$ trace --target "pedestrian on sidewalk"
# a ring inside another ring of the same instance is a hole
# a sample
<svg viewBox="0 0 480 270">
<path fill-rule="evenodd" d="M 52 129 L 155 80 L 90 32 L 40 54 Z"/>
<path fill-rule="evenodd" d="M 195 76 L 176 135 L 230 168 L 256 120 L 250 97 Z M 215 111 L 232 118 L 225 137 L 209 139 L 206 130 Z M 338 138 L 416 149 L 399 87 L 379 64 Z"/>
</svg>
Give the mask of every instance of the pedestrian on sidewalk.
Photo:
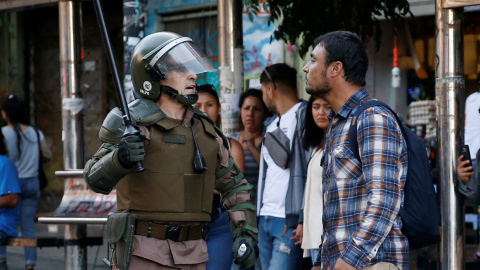
<svg viewBox="0 0 480 270">
<path fill-rule="evenodd" d="M 8 238 L 17 237 L 17 230 L 16 230 L 20 215 L 20 208 L 18 204 L 19 203 L 20 189 L 17 170 L 13 162 L 6 156 L 7 151 L 3 135 L 0 131 L 0 270 L 7 270 L 6 251 L 6 247 L 2 245 Z"/>
<path fill-rule="evenodd" d="M 239 141 L 242 145 L 245 158 L 245 167 L 244 174 L 249 183 L 253 185 L 253 194 L 256 198 L 257 191 L 260 159 L 260 154 L 263 137 L 264 122 L 270 115 L 266 106 L 262 99 L 262 93 L 260 90 L 251 88 L 242 93 L 239 99 L 240 121 L 242 130 L 230 135 L 230 137 Z"/>
<path fill-rule="evenodd" d="M 323 184 L 324 203 L 322 247 L 314 268 L 331 269 L 353 270 L 358 269 L 409 269 L 409 244 L 407 238 L 401 233 L 402 221 L 398 213 L 401 206 L 408 165 L 406 140 L 403 136 L 400 125 L 391 111 L 381 106 L 374 106 L 364 111 L 357 119 L 357 133 L 358 149 L 352 149 L 349 143 L 348 133 L 353 119 L 350 115 L 355 108 L 372 99 L 365 89 L 365 79 L 368 66 L 368 56 L 363 42 L 356 34 L 345 31 L 334 31 L 321 36 L 316 40 L 316 46 L 312 52 L 310 60 L 303 69 L 306 74 L 307 93 L 320 95 L 331 104 L 333 110 L 329 116 L 331 122 L 328 129 L 322 165 L 324 171 Z M 360 161 L 352 154 L 358 150 L 360 154 Z"/>
<path fill-rule="evenodd" d="M 469 202 L 476 204 L 480 204 L 480 169 L 479 165 L 480 151 L 480 73 L 477 77 L 477 91 L 468 96 L 465 103 L 465 116 L 464 139 L 464 143 L 469 146 L 471 162 L 464 159 L 466 158 L 462 155 L 458 158 L 456 171 L 457 171 L 458 184 L 459 192 L 464 195 Z M 480 244 L 477 249 L 475 263 L 480 263 Z"/>
<path fill-rule="evenodd" d="M 321 243 L 321 237 L 323 230 L 322 218 L 323 212 L 323 196 L 322 187 L 323 169 L 320 165 L 324 149 L 325 137 L 329 123 L 328 116 L 331 110 L 330 104 L 323 98 L 313 95 L 311 95 L 307 105 L 305 120 L 303 126 L 303 147 L 307 152 L 311 153 L 310 159 L 308 163 L 307 180 L 305 189 L 304 202 L 303 239 L 298 239 L 304 252 L 303 257 L 311 257 L 313 265 L 315 262 L 319 252 L 319 247 Z"/>
<path fill-rule="evenodd" d="M 45 141 L 43 133 L 39 130 L 29 125 L 24 101 L 14 95 L 10 95 L 4 99 L 2 106 L 2 116 L 7 122 L 7 126 L 2 127 L 2 132 L 4 136 L 8 151 L 8 157 L 13 161 L 17 168 L 21 191 L 20 206 L 20 227 L 22 237 L 35 238 L 35 221 L 36 213 L 40 197 L 39 179 L 38 178 L 40 151 L 43 159 L 48 161 L 52 156 L 50 150 Z M 25 247 L 25 261 L 26 269 L 34 269 L 37 258 L 37 251 L 36 247 Z"/>
<path fill-rule="evenodd" d="M 260 260 L 262 270 L 289 270 L 294 269 L 301 264 L 302 252 L 300 245 L 295 245 L 296 240 L 292 240 L 291 237 L 302 238 L 303 211 L 302 206 L 305 187 L 308 154 L 302 148 L 301 127 L 304 119 L 307 102 L 298 98 L 297 85 L 297 73 L 295 69 L 283 63 L 278 63 L 265 68 L 260 77 L 261 87 L 263 100 L 267 107 L 275 115 L 265 120 L 264 142 L 262 146 L 258 187 L 257 208 L 257 214 L 259 218 L 259 238 Z"/>
</svg>

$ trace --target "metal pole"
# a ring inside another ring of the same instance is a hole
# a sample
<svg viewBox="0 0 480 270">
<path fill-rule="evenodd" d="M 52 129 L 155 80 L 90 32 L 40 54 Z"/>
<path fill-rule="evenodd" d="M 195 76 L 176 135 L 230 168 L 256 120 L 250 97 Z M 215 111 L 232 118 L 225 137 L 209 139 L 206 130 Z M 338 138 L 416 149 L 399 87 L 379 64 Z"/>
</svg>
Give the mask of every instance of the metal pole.
<svg viewBox="0 0 480 270">
<path fill-rule="evenodd" d="M 83 117 L 83 112 L 84 103 L 80 95 L 79 91 L 76 64 L 77 66 L 75 32 L 75 15 L 74 0 L 59 0 L 59 20 L 60 52 L 60 69 L 62 104 L 62 136 L 64 147 L 63 161 L 65 170 L 83 169 L 84 165 Z M 70 270 L 87 270 L 87 255 L 85 241 L 80 240 L 86 238 L 86 225 L 66 224 L 65 229 L 65 269 Z"/>
<path fill-rule="evenodd" d="M 440 190 L 442 221 L 442 237 L 440 245 L 440 257 L 441 269 L 464 269 L 464 219 L 463 200 L 455 190 L 455 175 L 454 171 L 456 166 L 457 147 L 462 140 L 461 136 L 463 123 L 463 112 L 459 112 L 459 96 L 463 96 L 465 85 L 463 76 L 464 71 L 463 46 L 463 8 L 457 9 L 443 9 L 443 0 L 436 0 L 436 23 L 437 27 L 436 38 L 436 54 L 437 58 L 436 79 L 436 92 L 438 131 L 437 131 L 440 161 L 439 165 L 440 171 Z"/>
<path fill-rule="evenodd" d="M 218 0 L 219 58 L 220 95 L 222 96 L 222 130 L 227 135 L 236 131 L 238 119 L 235 112 L 238 112 L 237 103 L 237 97 L 243 90 L 243 41 L 242 18 L 242 0 Z"/>
<path fill-rule="evenodd" d="M 227 19 L 230 17 L 227 13 L 229 10 L 227 7 L 229 0 L 218 0 L 218 24 L 219 40 L 218 44 L 219 48 L 219 66 L 221 67 L 229 65 L 228 57 L 229 52 L 228 49 L 229 47 L 227 43 L 228 39 L 227 40 L 229 28 L 232 25 L 228 25 Z M 233 59 L 233 54 L 229 57 Z M 233 49 L 233 44 L 232 47 Z"/>
<path fill-rule="evenodd" d="M 65 170 L 83 169 L 84 165 L 83 121 L 83 111 L 84 104 L 79 91 L 77 74 L 77 62 L 74 23 L 74 0 L 59 0 L 60 30 L 60 71 L 62 98 L 62 106 L 63 132 L 62 136 L 64 144 L 64 162 Z"/>
<path fill-rule="evenodd" d="M 65 269 L 70 270 L 87 270 L 87 261 L 86 238 L 87 240 L 86 231 L 86 224 L 66 224 L 65 227 L 64 237 L 65 251 Z"/>
<path fill-rule="evenodd" d="M 102 38 L 107 55 L 107 59 L 113 76 L 115 86 L 117 90 L 117 94 L 121 109 L 123 114 L 123 118 L 126 126 L 131 125 L 132 120 L 129 112 L 125 94 L 123 88 L 123 84 L 122 84 L 116 63 L 115 58 L 110 40 L 103 13 L 103 10 L 99 0 L 95 0 L 93 1 L 99 25 Z"/>
<path fill-rule="evenodd" d="M 122 111 L 122 118 L 125 125 L 125 129 L 123 137 L 140 134 L 140 130 L 133 125 L 127 103 L 125 93 L 123 89 L 123 85 L 121 82 L 120 77 L 113 51 L 105 21 L 102 7 L 99 0 L 95 0 L 93 1 L 97 17 L 101 32 L 102 38 L 104 42 L 104 46 L 107 53 L 107 57 L 110 68 L 111 69 L 115 84 L 119 101 L 121 105 L 120 107 Z M 137 172 L 141 172 L 145 170 L 143 167 L 141 160 L 135 163 Z"/>
</svg>

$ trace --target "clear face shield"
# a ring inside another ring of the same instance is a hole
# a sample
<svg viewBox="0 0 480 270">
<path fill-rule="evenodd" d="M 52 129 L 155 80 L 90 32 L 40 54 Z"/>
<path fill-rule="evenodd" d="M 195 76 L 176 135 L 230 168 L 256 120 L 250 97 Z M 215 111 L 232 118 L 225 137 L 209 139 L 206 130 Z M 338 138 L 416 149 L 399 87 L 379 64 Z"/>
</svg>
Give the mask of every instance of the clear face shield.
<svg viewBox="0 0 480 270">
<path fill-rule="evenodd" d="M 182 38 L 174 41 L 162 48 L 152 60 L 150 64 L 156 66 L 160 72 L 167 76 L 165 78 L 172 78 L 185 77 L 190 75 L 208 72 L 217 70 L 212 63 L 198 47 L 188 38 Z M 167 47 L 173 47 L 174 47 L 170 49 Z M 163 53 L 162 51 L 167 51 Z"/>
</svg>

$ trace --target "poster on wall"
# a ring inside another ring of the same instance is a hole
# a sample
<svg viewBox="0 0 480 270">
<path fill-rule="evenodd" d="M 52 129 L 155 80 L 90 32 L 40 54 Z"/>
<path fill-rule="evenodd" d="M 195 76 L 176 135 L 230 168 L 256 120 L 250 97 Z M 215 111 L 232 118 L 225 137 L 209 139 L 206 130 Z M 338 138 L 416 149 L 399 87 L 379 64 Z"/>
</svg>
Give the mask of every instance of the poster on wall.
<svg viewBox="0 0 480 270">
<path fill-rule="evenodd" d="M 283 41 L 279 41 L 274 38 L 270 41 L 273 33 L 277 26 L 272 22 L 269 26 L 268 22 L 270 15 L 269 11 L 263 9 L 263 5 L 260 5 L 260 10 L 251 22 L 245 9 L 243 12 L 243 41 L 244 49 L 243 53 L 244 57 L 244 78 L 248 80 L 250 78 L 255 78 L 259 76 L 265 67 L 276 63 L 280 63 L 284 62 L 284 54 L 285 46 Z"/>
</svg>

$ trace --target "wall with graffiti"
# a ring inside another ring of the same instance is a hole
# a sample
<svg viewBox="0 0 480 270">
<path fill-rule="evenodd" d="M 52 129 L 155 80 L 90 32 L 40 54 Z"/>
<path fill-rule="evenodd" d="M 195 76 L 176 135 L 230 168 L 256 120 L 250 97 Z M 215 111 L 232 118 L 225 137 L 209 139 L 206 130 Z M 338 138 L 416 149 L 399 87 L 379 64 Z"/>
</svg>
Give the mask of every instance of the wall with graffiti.
<svg viewBox="0 0 480 270">
<path fill-rule="evenodd" d="M 71 177 L 73 178 L 66 178 L 63 198 L 60 204 L 53 214 L 52 217 L 79 218 L 105 218 L 111 212 L 116 212 L 117 209 L 116 204 L 116 189 L 107 195 L 99 194 L 89 190 L 83 177 L 77 178 Z"/>
<path fill-rule="evenodd" d="M 244 76 L 245 80 L 251 80 L 251 79 L 259 76 L 265 67 L 277 63 L 284 62 L 284 57 L 285 45 L 283 41 L 278 41 L 274 38 L 271 39 L 273 33 L 276 27 L 273 23 L 268 26 L 268 22 L 270 15 L 268 11 L 263 9 L 263 5 L 261 9 L 254 18 L 252 22 L 244 9 L 243 15 L 243 33 L 244 55 Z M 251 87 L 255 87 L 256 83 L 248 85 Z"/>
</svg>

